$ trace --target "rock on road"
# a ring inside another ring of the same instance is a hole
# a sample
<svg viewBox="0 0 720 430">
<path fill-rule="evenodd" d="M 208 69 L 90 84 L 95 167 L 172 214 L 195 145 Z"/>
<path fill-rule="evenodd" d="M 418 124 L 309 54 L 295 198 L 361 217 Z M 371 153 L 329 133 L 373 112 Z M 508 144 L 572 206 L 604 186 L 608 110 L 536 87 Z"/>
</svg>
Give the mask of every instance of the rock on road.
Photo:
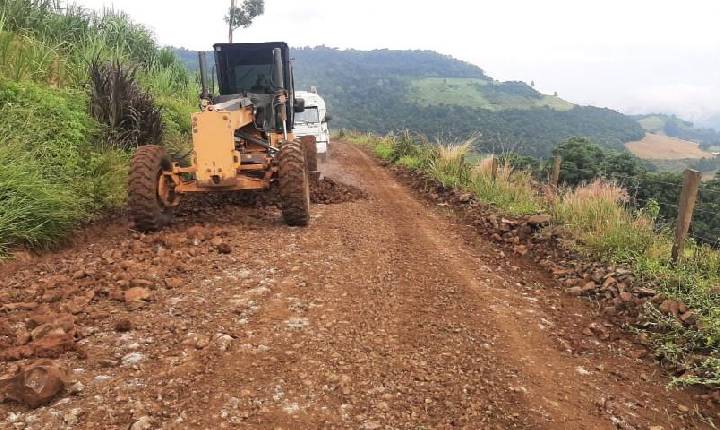
<svg viewBox="0 0 720 430">
<path fill-rule="evenodd" d="M 645 429 L 706 428 L 694 412 L 695 401 L 689 393 L 666 390 L 667 381 L 654 363 L 634 358 L 632 339 L 620 333 L 608 342 L 581 334 L 583 328 L 599 320 L 595 310 L 576 298 L 565 297 L 549 277 L 529 260 L 511 258 L 454 219 L 447 210 L 425 203 L 357 147 L 338 143 L 323 170 L 327 176 L 366 190 L 368 199 L 330 205 L 313 205 L 312 225 L 306 229 L 284 227 L 274 207 L 224 204 L 218 201 L 186 209 L 170 229 L 147 235 L 131 234 L 121 222 L 90 229 L 73 245 L 57 252 L 1 266 L 0 348 L 17 352 L 46 334 L 35 329 L 45 323 L 78 341 L 54 356 L 56 363 L 71 371 L 78 382 L 50 404 L 33 409 L 12 402 L 0 403 L 0 428 L 237 429 L 451 429 Z M 0 362 L 1 373 L 12 373 L 35 357 L 13 357 Z M 37 320 L 37 314 L 63 317 L 64 327 Z"/>
</svg>

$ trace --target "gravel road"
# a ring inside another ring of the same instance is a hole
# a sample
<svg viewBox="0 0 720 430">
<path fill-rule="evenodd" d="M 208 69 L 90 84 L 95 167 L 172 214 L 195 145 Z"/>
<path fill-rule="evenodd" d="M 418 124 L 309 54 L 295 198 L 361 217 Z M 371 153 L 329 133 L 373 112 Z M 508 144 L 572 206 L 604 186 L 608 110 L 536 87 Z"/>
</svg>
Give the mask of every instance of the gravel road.
<svg viewBox="0 0 720 430">
<path fill-rule="evenodd" d="M 447 208 L 428 203 L 399 182 L 360 149 L 338 142 L 323 169 L 326 176 L 365 191 L 358 200 L 313 205 L 310 228 L 284 227 L 275 207 L 214 199 L 187 205 L 171 228 L 149 235 L 135 234 L 119 221 L 90 227 L 63 250 L 0 265 L 0 373 L 10 374 L 44 356 L 72 373 L 65 391 L 46 405 L 33 409 L 11 401 L 0 404 L 0 427 L 12 429 L 104 428 L 131 429 L 452 429 L 651 429 L 710 428 L 699 413 L 712 414 L 689 391 L 666 390 L 668 380 L 632 338 L 607 325 L 590 304 L 566 295 L 531 259 L 509 256 L 456 220 Z M 583 329 L 601 326 L 604 341 Z"/>
</svg>

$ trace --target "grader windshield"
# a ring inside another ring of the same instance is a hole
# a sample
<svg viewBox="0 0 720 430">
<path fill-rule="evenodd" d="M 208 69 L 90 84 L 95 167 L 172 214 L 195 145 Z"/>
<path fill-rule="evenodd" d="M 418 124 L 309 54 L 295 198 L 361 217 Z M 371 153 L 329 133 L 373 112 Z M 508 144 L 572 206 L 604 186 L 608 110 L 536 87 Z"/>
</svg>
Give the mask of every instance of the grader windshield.
<svg viewBox="0 0 720 430">
<path fill-rule="evenodd" d="M 291 89 L 292 87 L 288 45 L 279 42 L 275 43 L 247 44 L 214 44 L 216 66 L 220 95 L 241 94 L 272 94 L 280 88 Z M 283 69 L 282 75 L 285 82 L 273 82 L 273 52 L 274 48 L 281 48 Z"/>
</svg>

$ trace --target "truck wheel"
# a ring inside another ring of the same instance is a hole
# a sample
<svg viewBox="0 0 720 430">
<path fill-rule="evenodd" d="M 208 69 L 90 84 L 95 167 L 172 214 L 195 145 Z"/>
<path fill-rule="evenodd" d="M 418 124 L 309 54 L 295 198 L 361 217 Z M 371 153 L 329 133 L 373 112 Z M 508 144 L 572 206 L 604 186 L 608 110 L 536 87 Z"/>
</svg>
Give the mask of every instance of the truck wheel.
<svg viewBox="0 0 720 430">
<path fill-rule="evenodd" d="M 169 223 L 172 218 L 173 207 L 179 203 L 179 198 L 174 192 L 171 179 L 161 173 L 169 170 L 173 167 L 163 147 L 153 145 L 139 146 L 132 158 L 128 181 L 128 210 L 130 221 L 134 224 L 136 229 L 144 232 L 157 230 Z"/>
<path fill-rule="evenodd" d="M 278 179 L 283 219 L 289 226 L 307 226 L 310 218 L 309 210 L 310 206 L 309 184 L 308 171 L 305 160 L 305 154 L 300 141 L 283 142 L 278 157 Z"/>
</svg>

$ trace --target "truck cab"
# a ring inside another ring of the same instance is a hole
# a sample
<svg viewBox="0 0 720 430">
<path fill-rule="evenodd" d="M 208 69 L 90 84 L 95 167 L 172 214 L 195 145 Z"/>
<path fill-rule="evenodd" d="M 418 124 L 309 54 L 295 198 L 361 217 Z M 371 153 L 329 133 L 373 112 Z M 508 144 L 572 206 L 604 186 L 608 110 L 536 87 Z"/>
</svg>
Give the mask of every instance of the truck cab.
<svg viewBox="0 0 720 430">
<path fill-rule="evenodd" d="M 303 99 L 305 108 L 303 112 L 295 113 L 293 131 L 296 137 L 311 136 L 315 137 L 318 156 L 323 162 L 327 156 L 330 135 L 327 123 L 330 118 L 327 113 L 325 101 L 317 92 L 314 87 L 309 91 L 295 91 L 295 98 Z"/>
</svg>

